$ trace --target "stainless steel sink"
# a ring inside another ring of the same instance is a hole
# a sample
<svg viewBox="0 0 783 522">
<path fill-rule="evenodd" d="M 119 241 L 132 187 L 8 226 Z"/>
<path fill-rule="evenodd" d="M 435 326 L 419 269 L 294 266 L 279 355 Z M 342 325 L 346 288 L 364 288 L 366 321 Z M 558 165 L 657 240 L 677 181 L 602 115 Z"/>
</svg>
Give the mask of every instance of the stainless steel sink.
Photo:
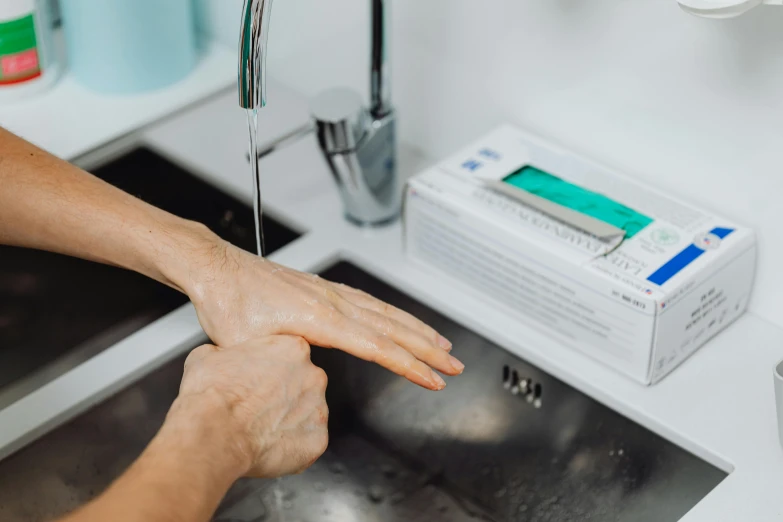
<svg viewBox="0 0 783 522">
<path fill-rule="evenodd" d="M 314 349 L 313 360 L 328 372 L 331 444 L 323 458 L 306 473 L 276 481 L 240 480 L 226 497 L 215 519 L 222 522 L 407 521 L 638 521 L 663 522 L 677 520 L 721 481 L 726 474 L 399 292 L 351 264 L 340 263 L 324 272 L 322 276 L 361 288 L 419 316 L 449 337 L 468 368 L 463 376 L 449 380 L 447 389 L 438 393 L 427 392 L 375 366 L 333 350 Z M 130 464 L 157 430 L 177 392 L 183 361 L 180 357 L 109 400 L 0 463 L 0 517 L 4 520 L 44 520 L 59 515 L 96 495 Z"/>
<path fill-rule="evenodd" d="M 429 393 L 379 368 L 334 350 L 314 349 L 313 360 L 328 372 L 331 444 L 325 456 L 306 473 L 276 481 L 240 480 L 225 498 L 214 520 L 232 522 L 515 521 L 600 521 L 663 522 L 677 520 L 726 477 L 725 473 L 530 365 L 348 263 L 338 263 L 322 276 L 361 288 L 420 317 L 450 338 L 467 369 L 462 377 L 450 379 L 445 392 Z M 185 302 L 180 294 L 127 272 L 52 255 L 0 248 L 0 406 L 111 345 L 115 341 Z M 0 463 L 0 521 L 43 521 L 57 517 L 97 495 L 134 460 L 157 431 L 177 393 L 184 357 L 179 357 Z M 138 150 L 96 171 L 105 179 L 175 213 L 207 223 L 221 235 L 249 249 L 253 246 L 251 210 L 147 150 Z M 271 220 L 265 234 L 272 250 L 298 237 L 294 232 Z"/>
</svg>

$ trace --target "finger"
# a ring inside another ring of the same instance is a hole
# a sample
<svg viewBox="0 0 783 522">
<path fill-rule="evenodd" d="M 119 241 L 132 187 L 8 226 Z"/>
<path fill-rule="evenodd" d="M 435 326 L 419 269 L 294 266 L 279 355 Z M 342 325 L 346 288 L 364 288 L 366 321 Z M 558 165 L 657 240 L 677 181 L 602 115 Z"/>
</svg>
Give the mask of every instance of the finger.
<svg viewBox="0 0 783 522">
<path fill-rule="evenodd" d="M 284 353 L 289 356 L 293 356 L 297 360 L 302 360 L 300 359 L 310 360 L 311 351 L 311 347 L 307 340 L 298 335 L 292 336 L 286 335 L 284 336 L 276 336 L 275 338 L 277 345 L 285 351 Z"/>
<path fill-rule="evenodd" d="M 439 347 L 434 345 L 430 340 L 420 333 L 409 328 L 391 317 L 385 316 L 371 310 L 354 306 L 354 317 L 374 330 L 387 336 L 397 344 L 411 353 L 419 360 L 444 373 L 451 375 L 460 375 L 464 369 L 464 364 Z"/>
<path fill-rule="evenodd" d="M 332 283 L 335 287 L 339 295 L 351 303 L 389 317 L 395 320 L 421 335 L 427 339 L 433 344 L 448 352 L 452 350 L 452 343 L 431 327 L 407 312 L 382 301 L 362 291 L 346 285 Z"/>
<path fill-rule="evenodd" d="M 297 395 L 297 398 L 289 411 L 285 415 L 280 425 L 286 430 L 294 430 L 304 429 L 308 431 L 323 429 L 328 418 L 328 406 L 325 400 L 324 391 L 314 389 Z"/>
<path fill-rule="evenodd" d="M 339 349 L 369 362 L 374 362 L 407 379 L 425 388 L 438 391 L 446 386 L 444 380 L 428 366 L 391 340 L 356 321 L 352 321 L 341 315 L 329 321 L 317 321 L 310 326 L 306 336 L 311 343 L 327 348 L 334 348 Z"/>
<path fill-rule="evenodd" d="M 328 376 L 325 371 L 321 368 L 313 365 L 313 369 L 312 373 L 311 382 L 315 389 L 319 391 L 321 396 L 325 394 L 328 384 Z"/>
</svg>

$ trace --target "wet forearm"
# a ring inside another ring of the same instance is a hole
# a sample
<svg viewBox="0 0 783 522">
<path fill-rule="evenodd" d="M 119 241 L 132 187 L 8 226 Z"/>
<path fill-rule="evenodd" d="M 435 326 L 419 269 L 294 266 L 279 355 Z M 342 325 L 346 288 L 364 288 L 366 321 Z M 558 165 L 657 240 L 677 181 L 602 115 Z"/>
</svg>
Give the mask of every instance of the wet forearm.
<svg viewBox="0 0 783 522">
<path fill-rule="evenodd" d="M 176 288 L 181 288 L 187 279 L 184 252 L 208 256 L 206 251 L 217 238 L 201 225 L 183 220 L 150 205 L 55 157 L 0 128 L 0 244 L 28 247 L 56 252 L 135 270 Z"/>
</svg>

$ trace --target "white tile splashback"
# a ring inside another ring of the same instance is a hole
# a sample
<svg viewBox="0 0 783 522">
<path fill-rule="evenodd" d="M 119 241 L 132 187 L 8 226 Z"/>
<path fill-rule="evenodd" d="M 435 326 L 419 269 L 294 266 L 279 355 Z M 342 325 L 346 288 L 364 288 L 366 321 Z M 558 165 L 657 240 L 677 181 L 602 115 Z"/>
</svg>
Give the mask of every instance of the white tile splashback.
<svg viewBox="0 0 783 522">
<path fill-rule="evenodd" d="M 514 122 L 578 152 L 623 169 L 636 176 L 755 227 L 760 233 L 760 267 L 752 310 L 783 327 L 783 308 L 779 303 L 783 288 L 783 205 L 777 201 L 783 194 L 783 29 L 783 7 L 763 7 L 735 20 L 716 21 L 699 19 L 680 11 L 675 0 L 490 0 L 479 3 L 469 0 L 391 0 L 393 13 L 392 48 L 394 99 L 400 111 L 402 137 L 435 158 L 449 153 L 502 122 Z M 349 0 L 294 0 L 275 3 L 271 37 L 270 74 L 308 95 L 330 85 L 347 84 L 367 92 L 368 1 Z M 202 0 L 208 29 L 228 43 L 235 44 L 241 0 Z"/>
</svg>

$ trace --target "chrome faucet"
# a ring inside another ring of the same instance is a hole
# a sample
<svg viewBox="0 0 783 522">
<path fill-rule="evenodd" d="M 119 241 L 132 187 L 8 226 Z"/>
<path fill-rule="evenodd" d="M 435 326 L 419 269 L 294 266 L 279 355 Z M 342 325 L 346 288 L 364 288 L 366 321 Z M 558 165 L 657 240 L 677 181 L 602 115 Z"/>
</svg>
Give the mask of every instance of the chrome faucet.
<svg viewBox="0 0 783 522">
<path fill-rule="evenodd" d="M 321 150 L 338 186 L 347 219 L 361 225 L 381 225 L 392 221 L 399 216 L 402 196 L 396 156 L 396 115 L 391 105 L 386 25 L 389 0 L 371 0 L 372 47 L 371 52 L 371 100 L 369 109 L 365 107 L 359 94 L 348 88 L 334 88 L 321 93 L 312 100 L 311 107 L 312 123 L 272 144 L 268 150 L 306 134 L 314 127 Z M 240 105 L 246 109 L 260 109 L 267 104 L 266 63 L 272 0 L 245 0 L 239 50 L 239 72 L 238 77 Z"/>
</svg>

